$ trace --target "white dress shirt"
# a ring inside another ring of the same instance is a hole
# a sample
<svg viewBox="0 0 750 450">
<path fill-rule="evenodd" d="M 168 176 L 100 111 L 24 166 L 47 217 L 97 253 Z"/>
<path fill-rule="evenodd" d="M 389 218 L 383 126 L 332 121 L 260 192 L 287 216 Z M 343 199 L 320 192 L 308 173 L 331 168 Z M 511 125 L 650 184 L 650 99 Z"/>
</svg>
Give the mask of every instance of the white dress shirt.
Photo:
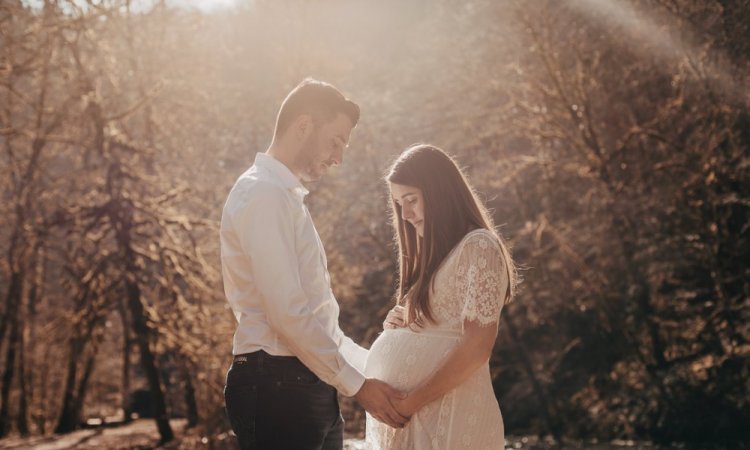
<svg viewBox="0 0 750 450">
<path fill-rule="evenodd" d="M 279 356 L 296 356 L 323 381 L 333 386 L 345 396 L 354 396 L 366 379 L 363 374 L 367 351 L 342 333 L 338 323 L 339 306 L 332 292 L 324 248 L 303 199 L 308 192 L 293 173 L 282 163 L 267 154 L 257 153 L 254 163 L 235 183 L 224 206 L 220 229 L 222 269 L 225 294 L 238 322 L 233 342 L 233 355 L 262 351 Z"/>
</svg>

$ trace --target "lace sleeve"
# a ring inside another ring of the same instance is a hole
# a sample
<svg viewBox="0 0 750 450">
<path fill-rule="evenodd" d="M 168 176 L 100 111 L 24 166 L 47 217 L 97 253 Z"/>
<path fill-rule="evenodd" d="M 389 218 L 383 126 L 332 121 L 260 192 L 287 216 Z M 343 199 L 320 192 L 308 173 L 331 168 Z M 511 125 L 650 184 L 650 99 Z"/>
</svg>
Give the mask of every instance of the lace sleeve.
<svg viewBox="0 0 750 450">
<path fill-rule="evenodd" d="M 466 320 L 478 322 L 481 326 L 489 326 L 498 322 L 503 305 L 509 281 L 502 251 L 491 233 L 477 232 L 468 238 L 461 250 L 458 261 L 456 285 L 456 293 L 462 304 L 462 311 L 461 315 L 462 323 Z"/>
</svg>

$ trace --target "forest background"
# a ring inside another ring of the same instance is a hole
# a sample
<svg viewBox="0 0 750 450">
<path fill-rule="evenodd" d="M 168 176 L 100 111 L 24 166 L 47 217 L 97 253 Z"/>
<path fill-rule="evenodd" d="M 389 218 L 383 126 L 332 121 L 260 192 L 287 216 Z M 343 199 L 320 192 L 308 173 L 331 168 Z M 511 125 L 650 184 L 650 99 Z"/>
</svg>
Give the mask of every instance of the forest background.
<svg viewBox="0 0 750 450">
<path fill-rule="evenodd" d="M 210 436 L 227 430 L 222 393 L 235 322 L 222 293 L 217 229 L 223 202 L 234 181 L 270 143 L 277 108 L 288 90 L 308 75 L 330 81 L 363 107 L 342 168 L 312 187 L 307 201 L 327 251 L 334 291 L 342 307 L 341 328 L 366 347 L 375 339 L 392 300 L 397 269 L 383 173 L 396 155 L 413 142 L 430 142 L 454 155 L 491 209 L 524 276 L 516 302 L 504 309 L 490 369 L 508 433 L 546 435 L 559 439 L 647 439 L 659 442 L 750 442 L 750 89 L 750 1 L 628 0 L 430 1 L 250 0 L 210 12 L 144 0 L 2 1 L 0 9 L 0 435 L 66 433 L 93 419 L 128 421 L 132 413 L 155 418 L 163 440 L 174 436 L 167 417 L 181 417 Z M 362 434 L 364 412 L 350 399 L 342 399 L 349 434 Z"/>
</svg>

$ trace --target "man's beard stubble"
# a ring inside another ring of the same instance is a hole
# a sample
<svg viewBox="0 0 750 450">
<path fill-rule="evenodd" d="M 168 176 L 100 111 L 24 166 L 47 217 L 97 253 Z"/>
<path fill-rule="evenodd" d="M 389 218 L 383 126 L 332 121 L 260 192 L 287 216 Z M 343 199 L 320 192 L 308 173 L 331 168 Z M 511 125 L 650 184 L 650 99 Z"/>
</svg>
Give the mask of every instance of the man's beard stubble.
<svg viewBox="0 0 750 450">
<path fill-rule="evenodd" d="M 317 131 L 314 134 L 308 137 L 295 161 L 295 166 L 299 168 L 300 175 L 303 181 L 308 182 L 319 181 L 323 174 L 318 168 L 315 142 L 317 141 Z"/>
</svg>

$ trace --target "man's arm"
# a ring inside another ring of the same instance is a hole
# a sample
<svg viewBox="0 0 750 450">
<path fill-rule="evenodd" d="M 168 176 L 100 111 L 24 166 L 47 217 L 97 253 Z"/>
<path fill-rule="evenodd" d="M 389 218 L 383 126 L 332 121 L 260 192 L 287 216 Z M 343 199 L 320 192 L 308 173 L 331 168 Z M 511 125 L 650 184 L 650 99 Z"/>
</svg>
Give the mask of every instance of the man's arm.
<svg viewBox="0 0 750 450">
<path fill-rule="evenodd" d="M 324 381 L 346 396 L 355 396 L 360 403 L 377 418 L 395 427 L 403 426 L 407 419 L 396 412 L 388 397 L 403 397 L 400 393 L 384 383 L 374 380 L 366 380 L 363 374 L 348 362 L 333 337 L 318 320 L 301 285 L 297 255 L 295 249 L 295 240 L 293 206 L 282 188 L 273 185 L 258 183 L 248 195 L 247 202 L 231 214 L 232 226 L 237 230 L 241 247 L 250 260 L 255 284 L 260 292 L 267 317 L 274 330 L 284 338 L 284 342 L 304 364 Z"/>
<path fill-rule="evenodd" d="M 366 363 L 369 351 L 363 347 L 357 344 L 350 338 L 341 332 L 341 339 L 340 350 L 346 359 L 348 361 L 358 370 L 363 373 Z"/>
<path fill-rule="evenodd" d="M 295 248 L 295 239 L 293 207 L 282 187 L 259 182 L 253 189 L 245 193 L 248 197 L 243 205 L 231 215 L 232 225 L 237 232 L 242 250 L 250 260 L 254 282 L 261 295 L 265 313 L 272 328 L 284 338 L 284 342 L 302 362 L 327 383 L 333 385 L 346 396 L 353 396 L 360 388 L 364 381 L 362 373 L 348 363 L 340 352 L 333 337 L 317 319 L 310 306 L 310 302 L 301 285 L 298 260 Z"/>
</svg>

